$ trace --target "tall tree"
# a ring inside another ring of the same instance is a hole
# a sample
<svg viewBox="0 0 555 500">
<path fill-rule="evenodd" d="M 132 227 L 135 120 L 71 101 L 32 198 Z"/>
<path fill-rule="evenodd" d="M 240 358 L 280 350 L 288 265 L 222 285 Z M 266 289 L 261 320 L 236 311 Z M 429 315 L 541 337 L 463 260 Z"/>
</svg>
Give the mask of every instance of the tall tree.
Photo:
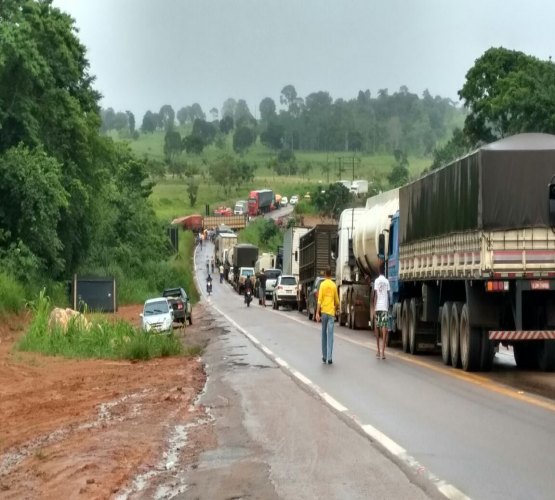
<svg viewBox="0 0 555 500">
<path fill-rule="evenodd" d="M 161 107 L 158 114 L 160 122 L 161 127 L 166 131 L 173 130 L 175 122 L 175 113 L 171 105 L 167 104 Z"/>
<path fill-rule="evenodd" d="M 185 125 L 190 119 L 191 114 L 190 111 L 190 107 L 186 106 L 188 107 L 183 107 L 179 109 L 176 116 L 178 121 L 181 126 Z"/>
<path fill-rule="evenodd" d="M 150 110 L 145 113 L 145 114 L 142 121 L 141 130 L 143 133 L 152 133 L 156 130 L 157 126 L 157 121 L 155 116 Z"/>
<path fill-rule="evenodd" d="M 269 97 L 265 97 L 260 103 L 259 108 L 261 121 L 267 123 L 276 117 L 276 106 L 274 101 Z"/>
<path fill-rule="evenodd" d="M 235 152 L 242 155 L 253 145 L 256 140 L 256 133 L 250 127 L 242 126 L 237 128 L 234 134 L 233 139 L 233 148 Z"/>
<path fill-rule="evenodd" d="M 126 111 L 126 112 L 128 119 L 129 131 L 132 136 L 134 135 L 136 125 L 135 118 L 134 114 L 130 111 Z"/>
<path fill-rule="evenodd" d="M 540 132 L 555 133 L 555 65 L 551 60 L 543 61 L 518 51 L 501 48 L 490 48 L 479 58 L 467 73 L 465 83 L 459 94 L 469 112 L 465 120 L 464 131 L 471 143 L 490 142 L 499 138 L 521 132 Z"/>
</svg>

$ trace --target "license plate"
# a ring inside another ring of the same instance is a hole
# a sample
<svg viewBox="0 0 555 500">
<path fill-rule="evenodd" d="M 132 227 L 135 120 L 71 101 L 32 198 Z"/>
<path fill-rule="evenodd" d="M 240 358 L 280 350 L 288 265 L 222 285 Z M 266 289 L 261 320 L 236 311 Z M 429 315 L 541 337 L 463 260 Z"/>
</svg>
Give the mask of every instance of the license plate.
<svg viewBox="0 0 555 500">
<path fill-rule="evenodd" d="M 541 280 L 531 281 L 531 289 L 534 290 L 548 290 L 550 289 L 550 285 L 549 281 Z"/>
</svg>

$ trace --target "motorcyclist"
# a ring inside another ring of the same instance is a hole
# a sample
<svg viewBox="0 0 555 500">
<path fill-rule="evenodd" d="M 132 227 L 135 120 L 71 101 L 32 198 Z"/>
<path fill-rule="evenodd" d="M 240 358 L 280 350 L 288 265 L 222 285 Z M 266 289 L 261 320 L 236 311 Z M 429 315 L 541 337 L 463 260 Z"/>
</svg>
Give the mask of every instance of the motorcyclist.
<svg viewBox="0 0 555 500">
<path fill-rule="evenodd" d="M 245 304 L 247 301 L 247 292 L 248 290 L 251 294 L 252 296 L 252 288 L 253 290 L 251 278 L 250 276 L 247 276 L 244 284 L 244 288 Z"/>
<path fill-rule="evenodd" d="M 212 278 L 210 274 L 208 274 L 207 281 L 207 291 L 209 294 L 212 290 Z"/>
</svg>

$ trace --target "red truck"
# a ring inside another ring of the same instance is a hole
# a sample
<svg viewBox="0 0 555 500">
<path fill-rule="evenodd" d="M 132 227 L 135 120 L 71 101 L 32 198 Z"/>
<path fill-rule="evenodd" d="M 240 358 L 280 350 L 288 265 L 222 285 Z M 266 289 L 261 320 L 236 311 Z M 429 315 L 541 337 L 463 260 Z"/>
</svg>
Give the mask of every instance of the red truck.
<svg viewBox="0 0 555 500">
<path fill-rule="evenodd" d="M 260 190 L 251 191 L 249 195 L 248 202 L 248 214 L 251 216 L 255 216 L 266 213 L 275 209 L 276 208 L 275 201 L 275 196 L 272 190 L 264 189 Z"/>
</svg>

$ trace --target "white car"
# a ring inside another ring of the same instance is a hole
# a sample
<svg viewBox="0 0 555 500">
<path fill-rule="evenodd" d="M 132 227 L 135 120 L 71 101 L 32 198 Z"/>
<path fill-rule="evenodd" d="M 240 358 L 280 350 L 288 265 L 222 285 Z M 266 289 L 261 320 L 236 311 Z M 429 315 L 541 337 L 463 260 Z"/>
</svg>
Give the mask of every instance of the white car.
<svg viewBox="0 0 555 500">
<path fill-rule="evenodd" d="M 140 314 L 141 320 L 141 327 L 144 332 L 162 332 L 171 333 L 173 330 L 173 310 L 167 298 L 163 297 L 159 297 L 157 298 L 149 299 L 144 304 L 143 312 Z"/>
<path fill-rule="evenodd" d="M 297 308 L 297 281 L 295 276 L 291 275 L 280 275 L 277 280 L 273 293 L 273 298 L 272 303 L 273 309 L 279 309 L 280 306 L 287 305 L 291 306 L 293 308 Z"/>
<path fill-rule="evenodd" d="M 299 199 L 298 195 L 292 195 L 290 200 L 290 204 L 292 205 L 296 205 L 298 203 Z"/>
<path fill-rule="evenodd" d="M 287 206 L 287 205 L 289 202 L 288 198 L 285 196 L 283 196 L 280 203 L 282 207 Z"/>
</svg>

